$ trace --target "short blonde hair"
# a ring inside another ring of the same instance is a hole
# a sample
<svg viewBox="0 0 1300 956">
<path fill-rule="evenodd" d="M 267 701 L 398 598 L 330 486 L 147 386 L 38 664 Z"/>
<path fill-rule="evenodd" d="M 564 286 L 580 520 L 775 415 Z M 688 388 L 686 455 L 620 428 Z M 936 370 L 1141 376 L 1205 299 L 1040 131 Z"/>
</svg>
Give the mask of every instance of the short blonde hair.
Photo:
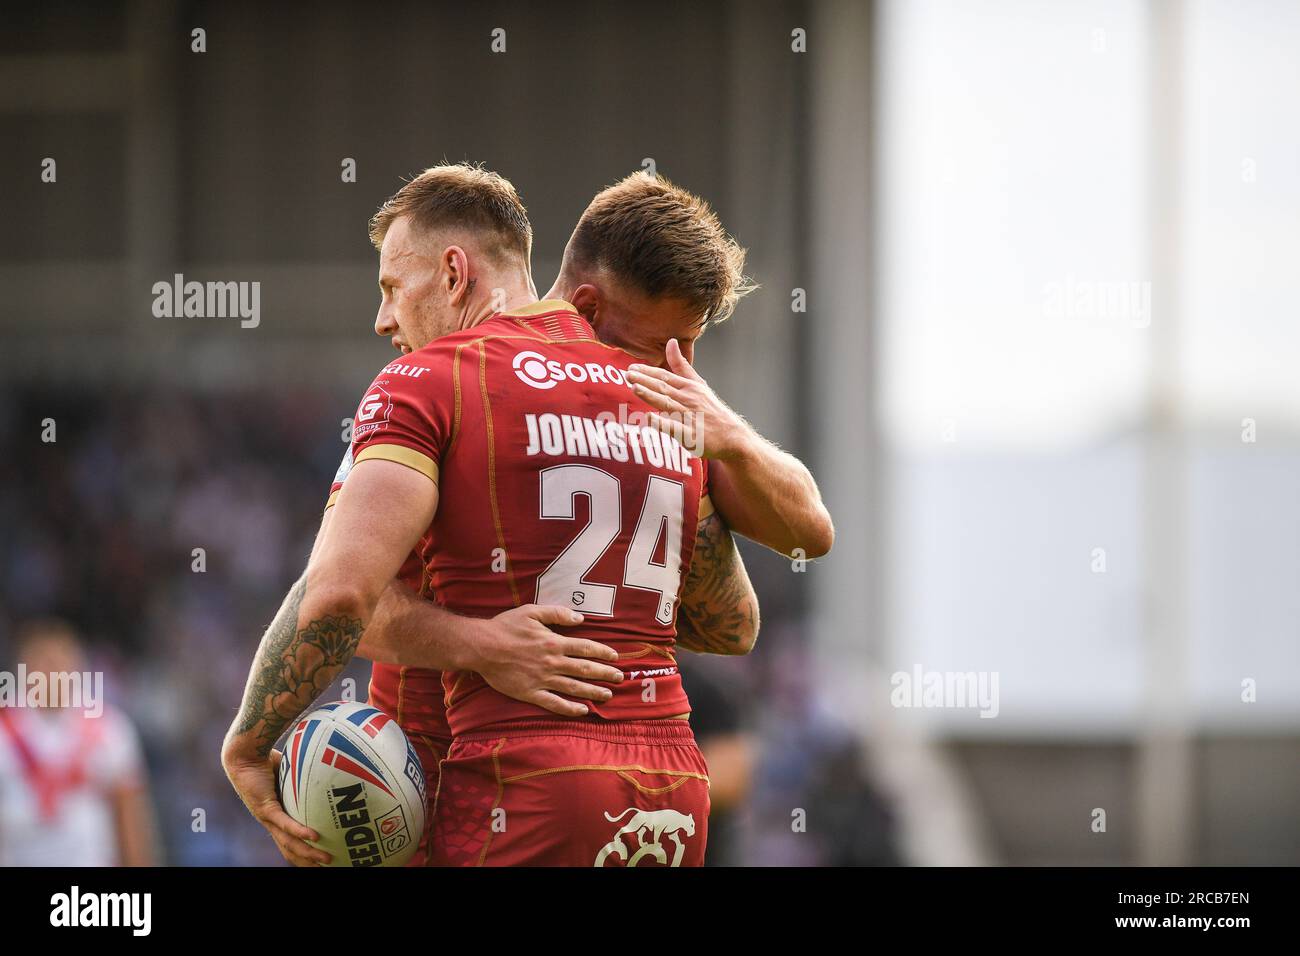
<svg viewBox="0 0 1300 956">
<path fill-rule="evenodd" d="M 727 233 L 706 200 L 664 179 L 642 171 L 632 174 L 598 193 L 583 213 L 565 251 L 565 269 L 603 268 L 650 298 L 669 297 L 683 300 L 697 308 L 705 321 L 722 322 L 732 313 L 739 299 L 756 287 L 743 276 L 746 251 Z"/>
<path fill-rule="evenodd" d="M 484 250 L 501 258 L 522 257 L 526 262 L 531 254 L 532 230 L 526 210 L 513 185 L 501 175 L 476 165 L 459 163 L 430 167 L 404 185 L 380 207 L 370 221 L 369 233 L 372 244 L 379 249 L 390 226 L 399 217 L 409 214 L 413 228 L 424 231 L 461 227 L 473 230 L 483 242 Z"/>
</svg>

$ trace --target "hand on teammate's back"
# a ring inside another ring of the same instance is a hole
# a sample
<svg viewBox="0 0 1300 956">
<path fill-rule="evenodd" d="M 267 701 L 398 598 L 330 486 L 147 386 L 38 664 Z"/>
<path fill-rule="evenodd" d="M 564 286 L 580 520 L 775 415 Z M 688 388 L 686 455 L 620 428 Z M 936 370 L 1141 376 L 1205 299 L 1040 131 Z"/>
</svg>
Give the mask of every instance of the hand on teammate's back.
<svg viewBox="0 0 1300 956">
<path fill-rule="evenodd" d="M 600 661 L 617 662 L 619 654 L 612 648 L 596 641 L 559 635 L 549 629 L 553 626 L 572 626 L 582 622 L 582 615 L 565 607 L 530 604 L 506 611 L 482 622 L 482 633 L 475 643 L 477 660 L 474 669 L 498 692 L 565 717 L 581 717 L 590 712 L 585 704 L 564 699 L 561 695 L 599 702 L 607 700 L 613 695 L 609 689 L 586 681 L 616 683 L 624 679 L 621 671 Z"/>
</svg>

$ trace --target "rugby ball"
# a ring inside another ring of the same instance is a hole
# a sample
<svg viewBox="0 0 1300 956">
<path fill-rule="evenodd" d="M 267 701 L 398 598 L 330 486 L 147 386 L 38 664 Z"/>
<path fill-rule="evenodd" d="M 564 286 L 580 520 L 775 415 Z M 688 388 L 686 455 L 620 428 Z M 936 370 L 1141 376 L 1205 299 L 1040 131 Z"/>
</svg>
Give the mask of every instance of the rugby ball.
<svg viewBox="0 0 1300 956">
<path fill-rule="evenodd" d="M 396 721 L 384 712 L 364 703 L 338 702 L 323 705 L 297 722 L 288 735 L 277 781 L 282 804 L 290 817 L 314 829 L 321 837 L 314 845 L 330 853 L 334 867 L 404 866 L 415 854 L 424 830 L 426 807 L 426 785 L 421 761 Z"/>
</svg>

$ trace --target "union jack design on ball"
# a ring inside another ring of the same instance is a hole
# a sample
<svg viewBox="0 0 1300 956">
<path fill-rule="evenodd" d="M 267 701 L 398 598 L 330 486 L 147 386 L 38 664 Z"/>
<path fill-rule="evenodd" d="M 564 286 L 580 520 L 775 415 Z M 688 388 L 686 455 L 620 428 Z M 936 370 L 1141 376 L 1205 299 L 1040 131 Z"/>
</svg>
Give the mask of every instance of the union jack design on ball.
<svg viewBox="0 0 1300 956">
<path fill-rule="evenodd" d="M 374 708 L 360 710 L 346 719 L 357 726 L 373 739 L 392 719 L 389 715 Z"/>
<path fill-rule="evenodd" d="M 378 766 L 343 735 L 334 731 L 320 757 L 322 763 L 334 767 L 375 785 L 391 796 L 393 792 L 385 781 L 383 772 Z M 295 728 L 282 765 L 281 790 L 285 783 L 284 777 L 292 774 L 290 782 L 295 802 L 299 799 L 299 787 L 309 746 L 322 721 L 322 719 L 303 719 Z M 373 739 L 392 719 L 389 715 L 375 708 L 364 708 L 349 716 L 348 720 Z M 320 711 L 331 711 L 339 707 L 339 702 L 321 706 Z"/>
<path fill-rule="evenodd" d="M 366 782 L 374 784 L 390 796 L 395 796 L 387 783 L 383 780 L 383 772 L 345 736 L 338 731 L 334 731 L 321 755 L 321 762 L 352 775 Z"/>
<path fill-rule="evenodd" d="M 299 799 L 299 783 L 302 773 L 303 762 L 302 757 L 321 722 L 319 719 L 301 721 L 295 729 L 293 739 L 289 747 L 291 758 L 286 761 L 292 765 L 292 781 L 293 794 L 295 802 Z"/>
</svg>

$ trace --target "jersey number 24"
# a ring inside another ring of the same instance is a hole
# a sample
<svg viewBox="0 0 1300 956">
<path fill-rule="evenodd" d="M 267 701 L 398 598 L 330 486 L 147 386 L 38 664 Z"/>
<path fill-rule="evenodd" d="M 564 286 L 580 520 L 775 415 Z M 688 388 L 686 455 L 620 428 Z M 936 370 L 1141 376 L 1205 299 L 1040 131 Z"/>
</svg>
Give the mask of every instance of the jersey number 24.
<svg viewBox="0 0 1300 956">
<path fill-rule="evenodd" d="M 538 578 L 536 602 L 569 607 L 582 613 L 604 616 L 613 615 L 618 586 L 587 581 L 586 576 L 620 534 L 623 514 L 620 481 L 604 470 L 587 465 L 565 464 L 543 469 L 540 474 L 540 518 L 550 520 L 575 520 L 575 497 L 586 494 L 590 502 L 590 521 Z M 656 622 L 670 626 L 680 585 L 681 549 L 685 484 L 652 474 L 634 531 L 625 555 L 623 586 L 657 593 Z M 662 564 L 653 560 L 660 539 L 664 543 Z"/>
</svg>

